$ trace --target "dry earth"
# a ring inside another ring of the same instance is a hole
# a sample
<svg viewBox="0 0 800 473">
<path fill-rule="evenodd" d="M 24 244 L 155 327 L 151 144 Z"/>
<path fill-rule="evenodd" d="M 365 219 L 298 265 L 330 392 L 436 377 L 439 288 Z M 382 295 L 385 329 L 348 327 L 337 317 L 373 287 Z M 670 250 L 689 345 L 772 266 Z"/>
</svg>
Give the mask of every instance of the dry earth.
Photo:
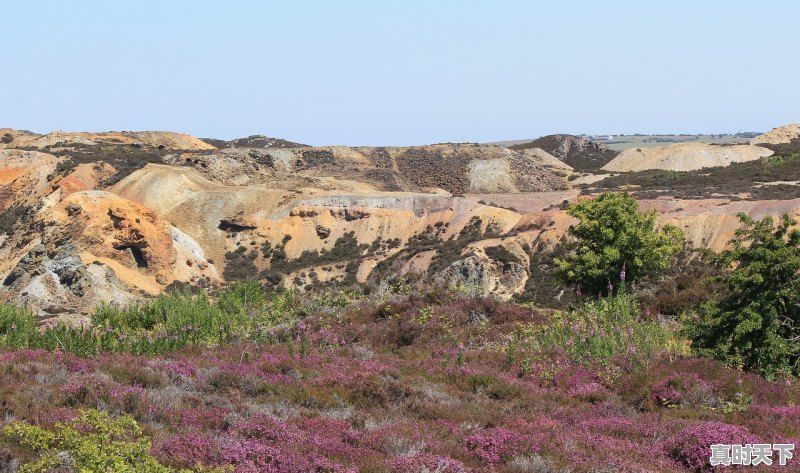
<svg viewBox="0 0 800 473">
<path fill-rule="evenodd" d="M 790 143 L 794 140 L 800 139 L 800 124 L 790 124 L 775 128 L 755 138 L 750 143 L 754 145 L 763 144 L 785 144 Z"/>
<path fill-rule="evenodd" d="M 665 146 L 648 148 L 632 148 L 624 151 L 601 168 L 605 171 L 618 172 L 640 171 L 651 169 L 659 169 L 677 171 L 690 171 L 713 167 L 723 167 L 738 162 L 754 161 L 773 154 L 772 150 L 756 146 L 747 145 L 718 146 L 701 143 L 679 143 Z"/>
</svg>

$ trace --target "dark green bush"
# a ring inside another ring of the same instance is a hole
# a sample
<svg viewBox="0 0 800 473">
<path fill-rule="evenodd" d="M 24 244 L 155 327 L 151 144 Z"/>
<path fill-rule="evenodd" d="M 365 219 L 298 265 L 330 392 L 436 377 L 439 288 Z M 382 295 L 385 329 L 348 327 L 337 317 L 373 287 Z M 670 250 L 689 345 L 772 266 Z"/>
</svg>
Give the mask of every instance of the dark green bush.
<svg viewBox="0 0 800 473">
<path fill-rule="evenodd" d="M 757 371 L 770 378 L 782 375 L 800 374 L 800 280 L 797 276 L 800 271 L 800 231 L 795 228 L 796 222 L 785 215 L 777 224 L 769 215 L 758 222 L 743 214 L 738 214 L 743 225 L 731 242 L 733 248 L 722 252 L 717 259 L 718 265 L 725 268 L 733 268 L 723 280 L 724 290 L 717 298 L 701 305 L 694 316 L 686 319 L 686 328 L 695 348 L 700 354 L 714 357 L 735 366 Z"/>
</svg>

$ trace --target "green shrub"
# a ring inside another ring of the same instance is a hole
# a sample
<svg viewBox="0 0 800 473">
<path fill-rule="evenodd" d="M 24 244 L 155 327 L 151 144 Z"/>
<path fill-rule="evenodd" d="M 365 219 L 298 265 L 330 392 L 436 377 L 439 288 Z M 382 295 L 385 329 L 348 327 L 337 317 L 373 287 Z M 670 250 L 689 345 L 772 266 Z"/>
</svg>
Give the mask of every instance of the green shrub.
<svg viewBox="0 0 800 473">
<path fill-rule="evenodd" d="M 114 419 L 106 413 L 90 410 L 81 410 L 72 422 L 58 422 L 53 430 L 49 430 L 23 422 L 15 422 L 3 428 L 2 433 L 8 439 L 37 456 L 35 460 L 20 467 L 20 473 L 45 473 L 60 467 L 71 467 L 69 471 L 94 472 L 107 471 L 149 473 L 170 473 L 171 469 L 161 464 L 150 454 L 151 444 L 150 439 L 144 436 L 141 429 L 133 418 L 126 415 Z"/>
<path fill-rule="evenodd" d="M 718 255 L 717 264 L 725 268 L 733 268 L 723 280 L 724 290 L 717 298 L 701 305 L 694 315 L 685 320 L 686 329 L 698 353 L 725 361 L 732 365 L 756 371 L 770 378 L 780 375 L 800 374 L 800 279 L 796 276 L 800 270 L 800 231 L 792 227 L 797 223 L 785 214 L 777 225 L 769 215 L 758 222 L 743 214 L 738 215 L 744 226 L 737 231 L 731 243 L 732 248 Z"/>
<path fill-rule="evenodd" d="M 516 385 L 510 384 L 500 380 L 493 376 L 485 374 L 477 374 L 475 375 L 467 375 L 462 382 L 462 389 L 478 394 L 485 394 L 490 398 L 496 400 L 508 400 L 516 398 L 521 395 L 521 388 Z"/>
<path fill-rule="evenodd" d="M 252 310 L 262 307 L 268 302 L 268 296 L 257 280 L 250 280 L 234 284 L 225 291 L 221 291 L 218 295 L 217 303 L 222 311 L 227 314 L 237 314 L 246 315 Z"/>
</svg>

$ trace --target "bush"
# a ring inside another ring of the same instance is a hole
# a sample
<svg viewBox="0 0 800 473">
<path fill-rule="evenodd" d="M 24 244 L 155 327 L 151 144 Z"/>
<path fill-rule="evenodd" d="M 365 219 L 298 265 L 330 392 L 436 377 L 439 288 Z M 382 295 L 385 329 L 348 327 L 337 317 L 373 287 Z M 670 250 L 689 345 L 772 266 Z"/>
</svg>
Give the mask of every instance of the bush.
<svg viewBox="0 0 800 473">
<path fill-rule="evenodd" d="M 759 443 L 758 439 L 749 432 L 746 428 L 713 421 L 699 423 L 683 429 L 666 441 L 668 455 L 686 467 L 694 471 L 711 471 L 710 461 L 711 444 L 729 444 L 742 445 Z"/>
<path fill-rule="evenodd" d="M 686 320 L 686 329 L 695 347 L 700 354 L 720 359 L 734 366 L 754 370 L 770 378 L 780 375 L 800 374 L 800 313 L 800 280 L 796 277 L 800 269 L 800 231 L 792 228 L 796 223 L 785 214 L 778 225 L 768 216 L 757 222 L 742 213 L 738 217 L 744 225 L 730 242 L 733 247 L 717 256 L 717 265 L 726 268 L 735 268 L 723 279 L 724 291 L 717 298 L 701 305 L 695 316 Z"/>
<path fill-rule="evenodd" d="M 195 294 L 182 293 L 178 294 L 163 294 L 153 300 L 125 308 L 103 306 L 92 315 L 92 324 L 100 346 L 100 351 L 128 351 L 136 353 L 163 352 L 190 344 L 221 344 L 246 334 L 249 327 L 248 320 L 241 307 L 230 303 L 223 308 L 220 304 L 211 301 L 205 293 Z"/>
<path fill-rule="evenodd" d="M 501 245 L 498 245 L 485 248 L 485 252 L 488 257 L 496 261 L 503 263 L 504 267 L 509 265 L 511 263 L 521 263 L 518 257 L 509 251 L 508 249 Z"/>
<path fill-rule="evenodd" d="M 559 267 L 558 274 L 566 282 L 581 285 L 588 294 L 605 293 L 622 280 L 633 281 L 645 275 L 661 271 L 667 268 L 673 255 L 682 248 L 684 239 L 682 232 L 672 225 L 666 225 L 659 230 L 655 228 L 655 212 L 641 212 L 635 199 L 625 193 L 605 193 L 591 200 L 578 202 L 570 206 L 567 213 L 581 221 L 570 228 L 569 232 L 573 239 L 564 243 L 567 254 L 564 258 L 557 258 L 555 262 Z"/>
<path fill-rule="evenodd" d="M 142 435 L 142 430 L 134 420 L 128 416 L 113 418 L 107 414 L 93 410 L 81 410 L 76 418 L 69 422 L 58 422 L 53 430 L 48 430 L 23 422 L 15 422 L 3 428 L 3 435 L 38 457 L 35 461 L 22 465 L 19 473 L 45 473 L 60 467 L 67 467 L 75 471 L 104 471 L 150 473 L 168 473 L 172 470 L 160 464 L 150 453 L 151 446 L 149 438 Z"/>
<path fill-rule="evenodd" d="M 485 374 L 479 374 L 475 375 L 468 375 L 457 381 L 464 390 L 478 394 L 486 394 L 490 399 L 499 400 L 507 400 L 517 398 L 521 395 L 521 390 L 519 386 L 509 384 L 491 375 Z"/>
<path fill-rule="evenodd" d="M 529 436 L 505 429 L 501 428 L 493 428 L 476 432 L 466 438 L 465 443 L 466 448 L 484 463 L 490 466 L 495 466 L 516 456 L 522 454 L 533 453 L 538 450 L 538 446 L 532 444 L 532 440 Z"/>
</svg>

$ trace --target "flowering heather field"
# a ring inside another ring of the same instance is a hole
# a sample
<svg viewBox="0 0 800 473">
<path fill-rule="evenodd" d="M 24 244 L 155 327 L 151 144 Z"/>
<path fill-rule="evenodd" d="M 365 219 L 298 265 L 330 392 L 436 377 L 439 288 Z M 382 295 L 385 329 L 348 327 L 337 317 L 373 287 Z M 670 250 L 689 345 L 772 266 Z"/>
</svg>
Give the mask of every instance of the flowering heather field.
<svg viewBox="0 0 800 473">
<path fill-rule="evenodd" d="M 639 315 L 631 297 L 624 294 L 568 314 L 544 312 L 525 306 L 451 292 L 433 291 L 423 294 L 351 299 L 329 303 L 296 301 L 285 317 L 270 316 L 273 323 L 220 344 L 201 340 L 170 351 L 139 355 L 109 351 L 84 357 L 59 349 L 8 349 L 0 353 L 0 427 L 5 426 L 0 444 L 0 472 L 42 459 L 42 445 L 60 440 L 48 433 L 74 424 L 74 438 L 103 429 L 86 425 L 88 417 L 101 413 L 130 423 L 111 437 L 150 452 L 154 471 L 304 472 L 308 471 L 431 472 L 489 471 L 512 472 L 630 472 L 705 471 L 711 443 L 800 443 L 800 387 L 785 379 L 769 382 L 759 376 L 730 369 L 715 361 L 690 357 L 671 322 Z M 58 463 L 57 448 L 49 447 L 46 460 Z M 771 470 L 798 471 L 797 462 Z M 107 335 L 99 328 L 91 336 L 101 338 Z"/>
</svg>

